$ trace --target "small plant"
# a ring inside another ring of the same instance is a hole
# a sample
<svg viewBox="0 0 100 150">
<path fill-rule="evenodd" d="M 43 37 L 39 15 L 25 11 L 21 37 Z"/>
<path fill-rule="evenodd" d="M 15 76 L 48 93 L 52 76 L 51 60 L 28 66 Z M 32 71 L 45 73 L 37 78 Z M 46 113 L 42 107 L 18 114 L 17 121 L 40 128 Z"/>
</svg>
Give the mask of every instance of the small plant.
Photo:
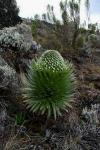
<svg viewBox="0 0 100 150">
<path fill-rule="evenodd" d="M 88 37 L 88 40 L 92 42 L 96 41 L 98 37 L 98 36 L 94 34 L 90 34 Z"/>
<path fill-rule="evenodd" d="M 11 50 L 19 52 L 20 51 L 24 51 L 22 50 L 26 51 L 30 50 L 30 48 L 31 44 L 25 40 L 24 35 L 25 32 L 29 32 L 29 29 L 27 25 L 22 24 L 20 25 L 16 25 L 18 26 L 7 28 L 3 28 L 5 29 L 0 30 L 0 48 L 1 52 L 3 50 L 7 51 L 5 50 L 11 49 Z"/>
<path fill-rule="evenodd" d="M 82 48 L 83 48 L 84 44 L 85 44 L 85 40 L 84 36 L 80 35 L 79 35 L 76 40 L 76 43 L 75 44 L 77 49 Z"/>
<path fill-rule="evenodd" d="M 22 113 L 18 113 L 15 118 L 15 123 L 18 125 L 22 125 L 25 121 L 25 115 Z"/>
<path fill-rule="evenodd" d="M 36 30 L 38 25 L 38 21 L 37 20 L 33 20 L 32 23 L 31 30 L 32 28 L 32 35 L 34 36 L 36 34 Z"/>
<path fill-rule="evenodd" d="M 62 112 L 62 110 L 68 111 L 67 107 L 71 107 L 70 103 L 73 99 L 73 97 L 75 86 L 75 80 L 73 72 L 73 67 L 71 63 L 67 62 L 66 63 L 60 54 L 60 53 L 54 50 L 49 50 L 45 52 L 44 52 L 42 56 L 36 61 L 38 62 L 32 62 L 27 78 L 24 90 L 25 101 L 28 105 L 28 108 L 32 109 L 30 110 L 37 113 L 38 113 L 42 115 L 45 114 L 49 117 L 53 115 L 56 120 L 57 115 L 58 116 L 61 116 Z"/>
</svg>

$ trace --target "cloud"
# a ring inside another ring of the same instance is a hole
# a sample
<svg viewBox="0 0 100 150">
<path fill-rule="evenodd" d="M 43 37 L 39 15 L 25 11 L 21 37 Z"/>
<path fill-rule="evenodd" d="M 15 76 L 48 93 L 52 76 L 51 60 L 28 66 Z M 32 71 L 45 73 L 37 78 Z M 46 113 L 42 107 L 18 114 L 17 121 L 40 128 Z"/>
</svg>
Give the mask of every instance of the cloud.
<svg viewBox="0 0 100 150">
<path fill-rule="evenodd" d="M 91 14 L 90 19 L 90 21 L 93 23 L 97 23 L 95 22 L 100 23 L 100 14 Z"/>
<path fill-rule="evenodd" d="M 30 17 L 30 18 L 34 16 L 36 14 L 42 15 L 42 14 L 46 12 L 46 8 L 48 4 L 53 5 L 54 6 L 56 15 L 59 16 L 59 6 L 60 0 L 17 0 L 18 7 L 20 8 L 20 14 L 18 14 L 22 17 L 26 17 L 24 18 Z"/>
</svg>

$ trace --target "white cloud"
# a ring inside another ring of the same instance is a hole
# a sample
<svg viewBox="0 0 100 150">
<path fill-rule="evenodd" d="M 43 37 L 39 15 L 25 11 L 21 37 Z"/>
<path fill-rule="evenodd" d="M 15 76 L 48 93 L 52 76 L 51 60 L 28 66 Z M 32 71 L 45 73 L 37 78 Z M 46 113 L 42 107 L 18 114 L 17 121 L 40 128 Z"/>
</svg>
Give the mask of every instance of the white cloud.
<svg viewBox="0 0 100 150">
<path fill-rule="evenodd" d="M 80 18 L 81 23 L 84 23 L 84 20 L 86 20 L 86 10 L 84 4 L 84 0 L 81 1 L 80 13 L 81 19 Z"/>
<path fill-rule="evenodd" d="M 90 19 L 92 23 L 97 23 L 95 22 L 100 23 L 100 14 L 92 14 L 90 18 Z"/>
<path fill-rule="evenodd" d="M 20 9 L 20 16 L 23 17 L 27 18 L 28 17 L 32 17 L 36 14 L 39 14 L 40 15 L 46 12 L 46 8 L 48 4 L 53 5 L 55 10 L 56 15 L 59 16 L 60 14 L 58 10 L 59 8 L 59 4 L 60 0 L 17 0 L 17 3 Z"/>
</svg>

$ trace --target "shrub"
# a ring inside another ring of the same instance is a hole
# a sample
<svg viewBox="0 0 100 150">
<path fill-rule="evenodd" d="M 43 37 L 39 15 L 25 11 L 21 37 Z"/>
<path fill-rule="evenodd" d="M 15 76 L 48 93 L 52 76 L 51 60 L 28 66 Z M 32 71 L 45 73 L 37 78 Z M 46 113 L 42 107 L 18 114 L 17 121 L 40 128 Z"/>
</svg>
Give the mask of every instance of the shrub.
<svg viewBox="0 0 100 150">
<path fill-rule="evenodd" d="M 2 49 L 0 50 L 4 49 L 7 50 L 9 48 L 13 49 L 15 51 L 25 50 L 25 51 L 29 50 L 30 46 L 30 43 L 26 42 L 24 36 L 24 34 L 20 34 L 18 30 L 16 29 L 19 27 L 15 26 L 17 27 L 4 28 L 3 30 L 0 30 L 0 46 Z"/>
<path fill-rule="evenodd" d="M 17 32 L 13 32 L 9 29 L 5 30 L 5 34 L 1 29 L 0 36 L 0 44 L 1 46 L 6 48 L 15 47 L 19 48 L 22 44 L 23 43 L 22 40 L 23 42 L 23 37 Z"/>
<path fill-rule="evenodd" d="M 32 35 L 34 36 L 36 34 L 36 30 L 38 26 L 38 21 L 37 20 L 33 20 L 32 23 L 31 30 L 32 28 Z"/>
<path fill-rule="evenodd" d="M 36 61 L 38 62 L 33 62 L 30 67 L 27 78 L 24 90 L 25 101 L 28 105 L 28 109 L 29 108 L 34 112 L 36 112 L 42 115 L 45 114 L 49 117 L 53 115 L 56 120 L 56 117 L 62 114 L 62 110 L 68 111 L 67 107 L 71 107 L 71 104 L 70 104 L 73 98 L 73 95 L 75 87 L 75 80 L 73 72 L 73 67 L 71 63 L 67 62 L 66 63 L 60 54 L 60 53 L 54 50 L 49 50 L 45 52 L 44 52 L 42 56 Z"/>
<path fill-rule="evenodd" d="M 14 26 L 15 25 L 19 23 L 20 21 L 21 23 L 21 19 L 18 15 L 19 12 L 19 8 L 17 6 L 16 0 L 7 0 L 3 1 L 5 0 L 0 0 L 0 29 L 4 27 Z"/>
<path fill-rule="evenodd" d="M 94 34 L 90 34 L 88 37 L 88 40 L 92 42 L 96 41 L 98 37 L 98 36 Z"/>
<path fill-rule="evenodd" d="M 62 50 L 62 46 L 61 41 L 55 36 L 57 35 L 51 34 L 52 35 L 49 34 L 42 42 L 43 48 L 46 49 L 55 49 L 55 50 L 59 49 L 60 53 Z"/>
<path fill-rule="evenodd" d="M 94 34 L 90 34 L 88 37 L 88 41 L 91 45 L 92 48 L 100 48 L 100 39 L 98 35 Z"/>
<path fill-rule="evenodd" d="M 77 49 L 82 48 L 83 48 L 85 41 L 85 40 L 84 36 L 80 35 L 79 35 L 76 40 L 76 44 L 75 44 Z"/>
</svg>

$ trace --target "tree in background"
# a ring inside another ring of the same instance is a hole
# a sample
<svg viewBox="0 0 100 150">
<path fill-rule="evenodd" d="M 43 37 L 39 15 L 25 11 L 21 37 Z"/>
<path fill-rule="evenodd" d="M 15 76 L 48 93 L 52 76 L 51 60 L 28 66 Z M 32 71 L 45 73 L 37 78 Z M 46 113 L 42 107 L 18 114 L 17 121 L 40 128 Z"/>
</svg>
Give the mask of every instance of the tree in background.
<svg viewBox="0 0 100 150">
<path fill-rule="evenodd" d="M 34 17 L 35 22 L 36 21 L 40 20 L 40 17 L 37 13 Z"/>
<path fill-rule="evenodd" d="M 69 45 L 70 46 L 74 48 L 75 48 L 75 42 L 77 37 L 79 33 L 80 21 L 80 2 L 81 2 L 80 0 L 76 2 L 75 0 L 64 0 L 66 1 L 61 2 L 63 1 L 60 2 L 60 6 L 62 21 L 60 30 L 60 34 L 57 36 L 61 36 L 61 40 L 64 46 L 64 47 Z M 53 14 L 52 12 L 53 16 L 52 18 L 52 15 L 51 15 L 52 19 L 50 20 L 54 20 L 54 24 L 55 23 L 57 22 L 56 16 L 55 18 L 54 12 Z M 49 11 L 47 11 L 47 14 L 49 14 Z M 56 32 L 59 33 L 58 31 Z M 58 30 L 58 28 L 56 29 Z M 53 12 L 53 9 L 52 11 Z"/>
<path fill-rule="evenodd" d="M 21 22 L 21 18 L 18 16 L 19 10 L 17 6 L 17 4 L 15 0 L 0 0 L 0 28 L 12 26 L 16 25 L 18 22 Z"/>
<path fill-rule="evenodd" d="M 79 33 L 80 19 L 80 1 L 76 3 L 75 0 L 71 0 L 69 3 L 70 7 L 69 5 L 70 9 L 69 7 L 70 11 L 70 17 L 73 23 L 74 27 L 73 37 L 72 42 L 72 47 L 75 48 L 75 45 L 76 39 Z"/>
<path fill-rule="evenodd" d="M 88 24 L 88 29 L 91 34 L 95 34 L 98 30 L 98 23 L 94 23 L 96 24 Z"/>
<path fill-rule="evenodd" d="M 85 2 L 86 11 L 87 21 L 87 27 L 89 25 L 90 17 L 90 11 L 89 13 L 90 6 L 90 2 L 91 1 L 87 0 Z"/>
<path fill-rule="evenodd" d="M 80 19 L 80 15 L 81 15 L 80 11 L 81 7 L 81 0 L 65 0 L 60 2 L 61 19 L 62 20 L 58 20 L 54 12 L 54 10 L 53 6 L 48 5 L 47 8 L 47 13 L 43 14 L 42 16 L 42 20 L 53 25 L 54 29 L 53 34 L 52 32 L 53 36 L 51 37 L 55 37 L 55 38 L 51 40 L 56 42 L 54 43 L 58 43 L 55 40 L 56 38 L 58 42 L 62 46 L 60 46 L 62 50 L 66 48 L 69 49 L 76 49 L 76 42 L 78 37 L 84 36 L 84 34 L 80 32 L 84 30 L 82 29 L 81 31 Z M 89 12 L 90 4 L 89 0 L 85 0 L 84 6 L 86 7 L 87 15 L 86 22 L 90 23 L 89 22 Z M 82 43 L 82 38 L 80 39 L 81 43 Z M 82 44 L 77 44 L 80 45 Z M 50 34 L 49 35 L 50 37 Z"/>
<path fill-rule="evenodd" d="M 42 15 L 42 20 L 46 22 L 47 21 L 47 17 L 45 13 L 43 14 Z"/>
</svg>

